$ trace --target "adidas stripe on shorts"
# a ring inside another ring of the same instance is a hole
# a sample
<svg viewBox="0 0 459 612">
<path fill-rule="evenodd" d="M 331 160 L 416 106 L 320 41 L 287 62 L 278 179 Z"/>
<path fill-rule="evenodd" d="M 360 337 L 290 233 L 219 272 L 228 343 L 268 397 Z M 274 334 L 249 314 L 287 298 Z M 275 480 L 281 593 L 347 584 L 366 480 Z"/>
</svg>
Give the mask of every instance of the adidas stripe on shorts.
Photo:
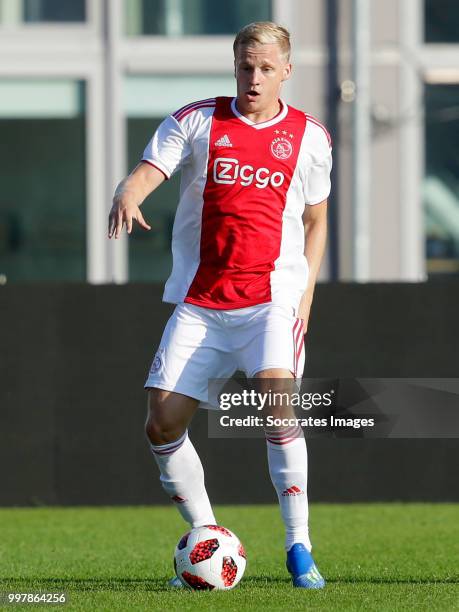
<svg viewBox="0 0 459 612">
<path fill-rule="evenodd" d="M 297 318 L 292 307 L 268 303 L 239 309 L 219 310 L 200 307 L 189 303 L 180 303 L 176 307 L 166 326 L 158 349 L 154 358 L 144 388 L 154 387 L 176 392 L 195 398 L 207 405 L 208 399 L 208 379 L 228 379 L 238 370 L 243 371 L 249 379 L 259 372 L 269 368 L 281 368 L 289 370 L 297 379 L 302 377 L 305 358 L 303 321 Z"/>
</svg>

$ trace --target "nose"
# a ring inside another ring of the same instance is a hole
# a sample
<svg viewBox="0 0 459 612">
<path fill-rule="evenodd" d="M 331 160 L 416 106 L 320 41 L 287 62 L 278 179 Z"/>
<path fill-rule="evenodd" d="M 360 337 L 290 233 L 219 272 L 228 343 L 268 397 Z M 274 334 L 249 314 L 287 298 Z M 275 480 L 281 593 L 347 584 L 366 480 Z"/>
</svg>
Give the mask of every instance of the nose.
<svg viewBox="0 0 459 612">
<path fill-rule="evenodd" d="M 251 71 L 250 76 L 250 84 L 254 86 L 255 85 L 259 84 L 260 80 L 261 73 L 260 69 L 256 68 L 255 68 Z"/>
</svg>

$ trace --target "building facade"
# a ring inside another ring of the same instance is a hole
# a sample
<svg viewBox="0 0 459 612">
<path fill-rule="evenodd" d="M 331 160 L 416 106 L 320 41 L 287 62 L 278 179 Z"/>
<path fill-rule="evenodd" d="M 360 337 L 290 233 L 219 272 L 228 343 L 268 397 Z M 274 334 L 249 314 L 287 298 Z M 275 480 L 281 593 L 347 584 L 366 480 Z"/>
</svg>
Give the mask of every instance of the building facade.
<svg viewBox="0 0 459 612">
<path fill-rule="evenodd" d="M 440 275 L 459 274 L 459 94 L 459 7 L 454 0 L 371 0 L 364 9 L 366 21 L 357 21 L 359 0 L 236 0 L 225 4 L 204 0 L 0 0 L 0 176 L 0 271 L 2 282 L 43 281 L 88 281 L 92 283 L 165 280 L 171 267 L 170 236 L 178 194 L 177 178 L 162 186 L 145 204 L 144 214 L 154 228 L 150 233 L 137 232 L 116 242 L 107 240 L 107 217 L 115 185 L 137 162 L 154 129 L 165 115 L 192 100 L 235 93 L 232 46 L 235 31 L 250 21 L 272 19 L 288 27 L 292 33 L 294 74 L 282 94 L 288 103 L 308 111 L 329 126 L 334 142 L 334 187 L 330 205 L 330 237 L 328 254 L 321 273 L 323 280 L 420 281 Z M 367 141 L 357 150 L 355 106 L 360 90 L 356 86 L 355 43 L 360 33 L 367 34 L 364 73 L 367 77 Z M 360 197 L 362 217 L 358 217 L 356 187 L 362 178 L 368 197 Z"/>
</svg>

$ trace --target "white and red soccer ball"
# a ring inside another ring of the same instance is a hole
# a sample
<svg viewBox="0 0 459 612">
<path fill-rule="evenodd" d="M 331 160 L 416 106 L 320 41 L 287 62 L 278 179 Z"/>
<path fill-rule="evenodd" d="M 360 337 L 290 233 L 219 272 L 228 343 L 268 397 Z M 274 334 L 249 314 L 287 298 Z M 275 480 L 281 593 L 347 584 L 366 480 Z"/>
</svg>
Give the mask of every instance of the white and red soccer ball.
<svg viewBox="0 0 459 612">
<path fill-rule="evenodd" d="M 176 547 L 174 558 L 174 565 L 177 576 L 185 586 L 197 590 L 229 590 L 236 586 L 243 576 L 246 565 L 246 556 L 243 546 L 236 535 L 224 527 L 216 525 L 208 525 L 193 529 L 182 537 Z"/>
</svg>

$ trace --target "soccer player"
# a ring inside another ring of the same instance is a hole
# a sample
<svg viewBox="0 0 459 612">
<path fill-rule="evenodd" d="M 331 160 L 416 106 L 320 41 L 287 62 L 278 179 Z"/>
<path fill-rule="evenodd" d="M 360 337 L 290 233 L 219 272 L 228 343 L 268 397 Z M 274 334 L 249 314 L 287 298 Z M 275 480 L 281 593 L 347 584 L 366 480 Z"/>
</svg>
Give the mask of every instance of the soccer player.
<svg viewBox="0 0 459 612">
<path fill-rule="evenodd" d="M 181 190 L 172 236 L 173 268 L 165 287 L 163 300 L 177 305 L 166 326 L 145 385 L 148 390 L 147 436 L 160 473 L 161 484 L 191 527 L 217 523 L 205 488 L 203 466 L 186 430 L 200 402 L 208 402 L 208 379 L 230 377 L 238 369 L 268 385 L 274 380 L 301 377 L 304 365 L 304 342 L 315 285 L 326 242 L 327 197 L 330 191 L 331 149 L 329 133 L 315 118 L 286 104 L 280 97 L 281 84 L 291 76 L 289 32 L 272 22 L 256 22 L 241 29 L 234 42 L 234 65 L 238 96 L 211 98 L 188 104 L 164 119 L 146 148 L 141 161 L 116 190 L 109 218 L 109 237 L 119 238 L 124 226 L 130 234 L 134 219 L 145 231 L 150 229 L 139 208 L 144 199 L 175 172 L 181 170 Z M 302 430 L 295 427 L 266 431 L 269 472 L 279 500 L 286 536 L 287 567 L 297 588 L 322 588 L 325 583 L 313 561 L 308 530 L 307 472 L 307 450 Z"/>
</svg>

